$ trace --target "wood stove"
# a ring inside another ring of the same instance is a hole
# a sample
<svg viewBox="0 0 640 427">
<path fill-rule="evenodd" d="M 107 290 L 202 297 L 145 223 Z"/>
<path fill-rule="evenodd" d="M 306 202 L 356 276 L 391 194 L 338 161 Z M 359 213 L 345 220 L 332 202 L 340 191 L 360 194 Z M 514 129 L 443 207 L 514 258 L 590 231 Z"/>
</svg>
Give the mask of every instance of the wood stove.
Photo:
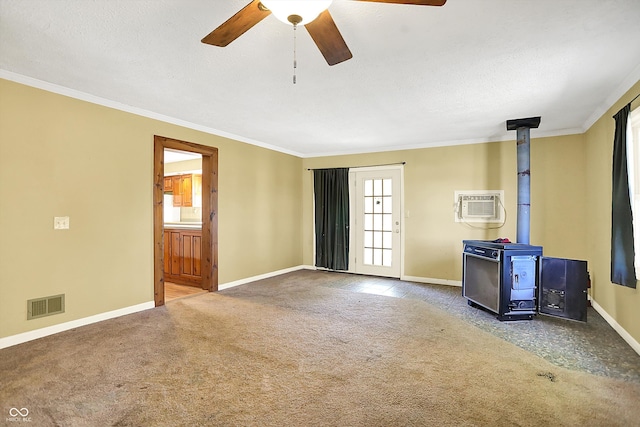
<svg viewBox="0 0 640 427">
<path fill-rule="evenodd" d="M 586 321 L 588 275 L 586 261 L 542 257 L 542 247 L 529 245 L 530 229 L 530 129 L 539 127 L 540 117 L 507 120 L 507 130 L 517 130 L 518 203 L 517 222 L 517 243 L 506 243 L 502 241 L 487 241 L 465 240 L 463 254 L 463 295 L 470 305 L 481 307 L 496 313 L 499 320 L 520 320 L 531 319 L 537 312 L 549 315 L 582 321 Z"/>
<path fill-rule="evenodd" d="M 487 241 L 464 240 L 462 293 L 469 305 L 483 308 L 496 314 L 499 320 L 530 320 L 538 313 L 575 320 L 586 321 L 587 296 L 586 291 L 588 283 L 587 263 L 583 261 L 542 257 L 542 247 L 518 243 L 503 243 Z"/>
</svg>

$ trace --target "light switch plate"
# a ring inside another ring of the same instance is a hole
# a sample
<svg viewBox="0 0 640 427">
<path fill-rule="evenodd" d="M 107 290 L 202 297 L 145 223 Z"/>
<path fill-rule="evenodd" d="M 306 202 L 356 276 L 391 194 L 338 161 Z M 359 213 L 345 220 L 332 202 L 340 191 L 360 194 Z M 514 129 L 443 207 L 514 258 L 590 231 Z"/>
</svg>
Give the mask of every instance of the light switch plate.
<svg viewBox="0 0 640 427">
<path fill-rule="evenodd" d="M 69 218 L 70 217 L 67 216 L 63 217 L 54 217 L 54 229 L 58 230 L 65 229 L 69 229 Z"/>
</svg>

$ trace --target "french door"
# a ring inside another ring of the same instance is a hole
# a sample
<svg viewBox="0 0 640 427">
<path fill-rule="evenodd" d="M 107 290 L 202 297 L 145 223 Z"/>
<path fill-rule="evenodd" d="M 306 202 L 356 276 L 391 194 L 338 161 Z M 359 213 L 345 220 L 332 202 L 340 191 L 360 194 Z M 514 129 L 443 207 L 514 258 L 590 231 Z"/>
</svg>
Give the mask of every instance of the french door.
<svg viewBox="0 0 640 427">
<path fill-rule="evenodd" d="M 401 214 L 402 170 L 401 166 L 376 168 L 358 168 L 349 170 L 350 200 L 350 241 L 349 270 L 355 273 L 389 277 L 400 277 L 402 256 L 401 251 Z"/>
</svg>

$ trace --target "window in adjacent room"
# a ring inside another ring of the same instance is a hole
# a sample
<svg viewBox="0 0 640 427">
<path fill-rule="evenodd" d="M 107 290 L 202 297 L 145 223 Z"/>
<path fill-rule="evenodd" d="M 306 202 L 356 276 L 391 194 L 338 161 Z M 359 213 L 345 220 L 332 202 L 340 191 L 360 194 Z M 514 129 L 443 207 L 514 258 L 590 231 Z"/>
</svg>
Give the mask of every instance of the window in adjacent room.
<svg viewBox="0 0 640 427">
<path fill-rule="evenodd" d="M 633 215 L 634 240 L 635 254 L 635 262 L 636 276 L 640 276 L 640 107 L 636 107 L 630 114 L 628 124 L 627 135 L 629 182 L 629 190 L 631 197 L 631 203 Z"/>
</svg>

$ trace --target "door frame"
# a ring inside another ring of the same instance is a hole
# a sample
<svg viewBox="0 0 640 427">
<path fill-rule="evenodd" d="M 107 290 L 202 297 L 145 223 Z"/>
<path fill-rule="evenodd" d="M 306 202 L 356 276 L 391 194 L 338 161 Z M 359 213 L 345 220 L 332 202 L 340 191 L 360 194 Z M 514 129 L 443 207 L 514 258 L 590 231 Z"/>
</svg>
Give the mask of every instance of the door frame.
<svg viewBox="0 0 640 427">
<path fill-rule="evenodd" d="M 154 183 L 153 198 L 154 250 L 154 298 L 155 306 L 161 306 L 165 304 L 164 281 L 164 222 L 163 218 L 164 190 L 164 152 L 165 148 L 196 153 L 202 155 L 202 289 L 212 292 L 218 291 L 218 148 L 211 147 L 160 136 L 154 135 Z"/>
<path fill-rule="evenodd" d="M 402 164 L 357 167 L 349 169 L 349 173 L 368 172 L 382 172 L 386 170 L 395 170 L 399 172 L 400 178 L 400 210 L 399 214 L 400 222 L 400 245 L 398 249 L 399 253 L 399 276 L 379 276 L 382 277 L 396 277 L 400 278 L 404 277 L 404 262 L 405 230 L 404 199 L 404 163 Z M 352 250 L 355 249 L 355 236 L 356 230 L 353 223 L 353 219 L 349 218 L 349 273 L 364 274 L 356 272 L 356 264 L 352 262 Z M 350 215 L 354 215 L 356 200 L 352 190 L 351 174 L 349 177 L 349 205 Z"/>
</svg>

